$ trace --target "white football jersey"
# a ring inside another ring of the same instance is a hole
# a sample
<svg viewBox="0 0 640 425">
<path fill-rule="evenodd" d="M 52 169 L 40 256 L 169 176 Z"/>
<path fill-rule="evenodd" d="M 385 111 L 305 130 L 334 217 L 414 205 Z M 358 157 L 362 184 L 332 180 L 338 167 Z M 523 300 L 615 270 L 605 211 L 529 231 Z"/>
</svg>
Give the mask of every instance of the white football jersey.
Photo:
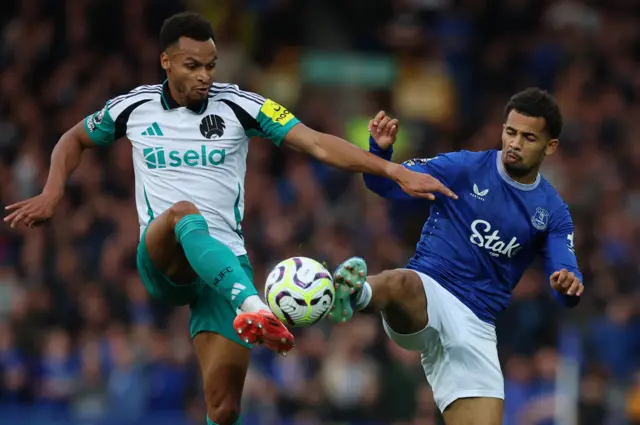
<svg viewBox="0 0 640 425">
<path fill-rule="evenodd" d="M 228 247 L 238 256 L 246 253 L 241 227 L 244 209 L 244 184 L 249 138 L 255 136 L 265 137 L 279 145 L 291 128 L 299 122 L 288 110 L 275 102 L 253 93 L 240 90 L 235 84 L 212 84 L 208 99 L 197 110 L 179 106 L 172 97 L 166 81 L 161 85 L 140 86 L 128 93 L 109 100 L 103 109 L 85 118 L 84 125 L 89 136 L 97 145 L 109 145 L 125 135 L 132 144 L 135 176 L 135 194 L 141 234 L 150 221 L 179 201 L 189 201 L 196 205 L 208 223 L 210 234 Z"/>
</svg>

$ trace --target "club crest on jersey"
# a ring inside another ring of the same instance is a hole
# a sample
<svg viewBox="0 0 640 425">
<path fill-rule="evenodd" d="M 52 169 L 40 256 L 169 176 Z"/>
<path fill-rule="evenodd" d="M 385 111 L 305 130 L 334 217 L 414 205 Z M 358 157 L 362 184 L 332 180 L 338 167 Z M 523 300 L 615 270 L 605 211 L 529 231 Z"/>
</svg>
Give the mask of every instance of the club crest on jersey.
<svg viewBox="0 0 640 425">
<path fill-rule="evenodd" d="M 202 136 L 208 139 L 212 139 L 216 137 L 221 137 L 224 133 L 226 126 L 225 122 L 222 117 L 212 114 L 204 117 L 201 121 L 199 128 Z"/>
<path fill-rule="evenodd" d="M 542 208 L 536 208 L 536 212 L 531 218 L 532 225 L 537 229 L 543 231 L 547 229 L 549 218 L 549 212 Z"/>
</svg>

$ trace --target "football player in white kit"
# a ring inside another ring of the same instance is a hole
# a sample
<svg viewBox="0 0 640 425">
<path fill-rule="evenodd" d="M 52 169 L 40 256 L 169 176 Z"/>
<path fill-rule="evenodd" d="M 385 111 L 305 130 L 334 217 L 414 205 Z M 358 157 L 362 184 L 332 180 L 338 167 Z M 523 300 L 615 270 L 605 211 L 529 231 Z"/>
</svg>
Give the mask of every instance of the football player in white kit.
<svg viewBox="0 0 640 425">
<path fill-rule="evenodd" d="M 330 165 L 355 172 L 366 172 L 392 179 L 410 195 L 432 199 L 435 191 L 455 198 L 453 193 L 433 177 L 411 171 L 369 153 L 337 137 L 317 132 L 301 124 L 292 113 L 274 101 L 239 89 L 233 85 L 212 83 L 218 56 L 212 30 L 208 20 L 197 14 L 186 12 L 174 16 L 165 21 L 159 37 L 163 50 L 160 61 L 168 79 L 161 85 L 142 86 L 108 101 L 103 109 L 87 117 L 63 135 L 53 151 L 48 179 L 41 195 L 6 207 L 11 213 L 4 219 L 14 227 L 18 225 L 35 226 L 50 219 L 64 192 L 65 181 L 77 167 L 84 149 L 110 144 L 125 136 L 132 144 L 135 175 L 135 193 L 141 236 L 137 256 L 137 264 L 142 282 L 152 296 L 171 305 L 189 305 L 191 309 L 190 329 L 202 371 L 209 424 L 228 425 L 239 423 L 240 400 L 250 356 L 250 343 L 261 343 L 283 354 L 293 347 L 293 336 L 273 315 L 257 294 L 241 231 L 244 201 L 244 182 L 249 137 L 259 136 L 304 152 Z"/>
</svg>

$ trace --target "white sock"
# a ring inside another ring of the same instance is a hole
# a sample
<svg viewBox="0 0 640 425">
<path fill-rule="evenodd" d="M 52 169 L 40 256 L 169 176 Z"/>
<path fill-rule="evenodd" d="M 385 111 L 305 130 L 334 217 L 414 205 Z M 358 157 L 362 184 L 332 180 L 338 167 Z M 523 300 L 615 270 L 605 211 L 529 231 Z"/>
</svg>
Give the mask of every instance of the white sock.
<svg viewBox="0 0 640 425">
<path fill-rule="evenodd" d="M 372 289 L 369 283 L 365 281 L 363 286 L 356 301 L 356 310 L 359 311 L 367 307 L 371 300 L 372 296 Z"/>
<path fill-rule="evenodd" d="M 261 299 L 258 295 L 251 295 L 246 298 L 241 304 L 239 309 L 241 312 L 250 313 L 258 312 L 260 310 L 265 310 L 270 311 L 270 309 Z"/>
</svg>

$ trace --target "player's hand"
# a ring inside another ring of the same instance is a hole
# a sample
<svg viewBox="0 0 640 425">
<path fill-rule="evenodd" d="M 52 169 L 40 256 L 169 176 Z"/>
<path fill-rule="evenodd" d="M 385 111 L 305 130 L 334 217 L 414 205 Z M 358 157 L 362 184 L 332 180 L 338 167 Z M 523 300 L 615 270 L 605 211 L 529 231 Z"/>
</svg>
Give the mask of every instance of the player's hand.
<svg viewBox="0 0 640 425">
<path fill-rule="evenodd" d="M 552 288 L 559 293 L 571 296 L 580 296 L 584 290 L 584 286 L 583 285 L 573 272 L 570 272 L 563 268 L 562 270 L 554 272 L 550 277 L 550 283 Z"/>
<path fill-rule="evenodd" d="M 11 228 L 14 228 L 21 223 L 28 227 L 33 227 L 48 221 L 53 215 L 56 207 L 61 197 L 44 193 L 32 198 L 7 206 L 5 209 L 11 213 L 4 218 L 4 222 L 9 223 Z"/>
<path fill-rule="evenodd" d="M 435 193 L 441 193 L 450 198 L 458 199 L 457 195 L 439 181 L 429 174 L 415 172 L 399 164 L 394 164 L 395 166 L 392 175 L 393 180 L 402 188 L 402 190 L 413 197 L 425 198 L 431 200 L 435 200 Z"/>
<path fill-rule="evenodd" d="M 375 117 L 374 119 L 369 122 L 368 129 L 371 135 L 381 149 L 386 150 L 394 144 L 396 140 L 396 137 L 399 126 L 399 121 L 396 119 L 391 119 L 384 111 L 380 111 Z"/>
</svg>

